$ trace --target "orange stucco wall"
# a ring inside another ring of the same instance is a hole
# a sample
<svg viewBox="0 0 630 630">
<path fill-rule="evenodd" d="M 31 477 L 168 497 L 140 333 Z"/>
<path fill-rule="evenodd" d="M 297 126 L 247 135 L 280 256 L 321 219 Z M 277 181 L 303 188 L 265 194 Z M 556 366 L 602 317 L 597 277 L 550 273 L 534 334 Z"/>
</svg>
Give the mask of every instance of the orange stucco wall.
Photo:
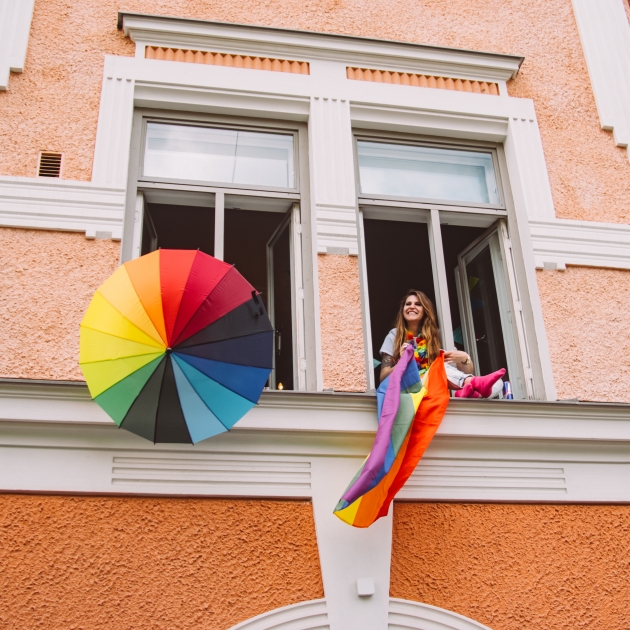
<svg viewBox="0 0 630 630">
<path fill-rule="evenodd" d="M 630 383 L 630 271 L 586 268 L 582 267 L 568 267 L 565 272 L 549 271 L 538 271 L 537 276 L 558 398 L 577 398 L 584 400 L 607 402 L 627 402 L 630 398 L 628 387 Z"/>
<path fill-rule="evenodd" d="M 526 59 L 519 76 L 508 87 L 513 96 L 535 98 L 556 209 L 559 217 L 630 223 L 630 167 L 625 150 L 615 146 L 611 133 L 601 129 L 570 0 L 385 0 L 375 0 L 367 5 L 360 0 L 285 0 L 281 3 L 252 0 L 241 2 L 221 2 L 214 0 L 64 0 L 36 0 L 25 73 L 12 76 L 8 92 L 0 94 L 0 134 L 4 139 L 0 151 L 0 174 L 34 176 L 38 151 L 45 149 L 62 151 L 65 157 L 64 178 L 90 180 L 102 76 L 104 54 L 133 55 L 135 46 L 116 29 L 117 10 L 323 31 L 524 55 Z"/>
<path fill-rule="evenodd" d="M 0 561 L 2 580 L 0 627 L 24 630 L 73 628 L 87 630 L 174 629 L 224 630 L 244 620 L 280 606 L 323 597 L 311 503 L 291 502 L 113 497 L 115 498 L 0 495 Z"/>
<path fill-rule="evenodd" d="M 0 327 L 2 334 L 0 345 L 0 377 L 72 380 L 84 380 L 79 367 L 79 324 L 95 290 L 117 268 L 121 243 L 110 241 L 89 241 L 83 234 L 59 232 L 0 228 Z"/>
<path fill-rule="evenodd" d="M 333 387 L 336 391 L 365 391 L 367 387 L 365 372 L 362 316 L 359 277 L 358 259 L 354 256 L 319 254 L 318 259 L 322 353 L 324 389 Z"/>
<path fill-rule="evenodd" d="M 484 505 L 397 503 L 394 510 L 393 549 L 391 580 L 391 596 L 420 601 L 455 611 L 497 630 L 618 630 L 630 628 L 630 564 L 628 560 L 628 548 L 630 544 L 630 506 Z"/>
</svg>

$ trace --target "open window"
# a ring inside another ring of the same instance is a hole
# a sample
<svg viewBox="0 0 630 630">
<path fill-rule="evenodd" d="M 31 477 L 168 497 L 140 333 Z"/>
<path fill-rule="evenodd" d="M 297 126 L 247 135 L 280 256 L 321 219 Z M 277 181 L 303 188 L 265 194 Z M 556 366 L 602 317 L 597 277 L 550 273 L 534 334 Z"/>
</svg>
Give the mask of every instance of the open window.
<svg viewBox="0 0 630 630">
<path fill-rule="evenodd" d="M 298 132 L 290 129 L 270 130 L 257 128 L 209 125 L 142 119 L 143 148 L 139 156 L 139 174 L 137 182 L 136 225 L 133 242 L 133 257 L 161 248 L 180 249 L 197 249 L 232 264 L 260 293 L 275 330 L 274 365 L 267 387 L 275 389 L 307 389 L 306 374 L 301 208 L 296 153 Z"/>
<path fill-rule="evenodd" d="M 495 149 L 483 145 L 465 148 L 449 145 L 397 143 L 380 139 L 357 137 L 357 153 L 364 299 L 366 303 L 365 323 L 368 334 L 369 363 L 376 358 L 374 371 L 369 365 L 371 387 L 379 383 L 379 351 L 384 338 L 393 326 L 400 300 L 408 289 L 421 290 L 434 302 L 439 320 L 442 348 L 458 348 L 470 353 L 478 375 L 505 367 L 516 399 L 533 398 L 533 388 L 522 313 L 507 224 L 507 211 L 503 203 Z"/>
</svg>

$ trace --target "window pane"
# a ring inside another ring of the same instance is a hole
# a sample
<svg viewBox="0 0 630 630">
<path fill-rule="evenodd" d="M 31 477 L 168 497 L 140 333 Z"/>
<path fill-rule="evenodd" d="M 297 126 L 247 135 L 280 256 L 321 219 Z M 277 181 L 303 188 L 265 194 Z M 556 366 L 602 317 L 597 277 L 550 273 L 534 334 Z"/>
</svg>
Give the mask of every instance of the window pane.
<svg viewBox="0 0 630 630">
<path fill-rule="evenodd" d="M 480 374 L 487 374 L 508 366 L 502 329 L 500 310 L 490 251 L 490 247 L 486 246 L 475 258 L 466 265 L 468 292 L 472 314 L 475 341 L 479 363 L 478 369 Z M 510 376 L 507 372 L 504 380 L 510 380 Z"/>
<path fill-rule="evenodd" d="M 358 141 L 358 156 L 361 190 L 363 194 L 478 203 L 498 204 L 498 197 L 491 153 L 437 148 Z"/>
<path fill-rule="evenodd" d="M 294 152 L 292 135 L 260 133 L 228 129 L 198 127 L 153 123 L 148 123 L 147 128 L 143 176 L 175 179 L 288 188 L 294 188 Z"/>
</svg>

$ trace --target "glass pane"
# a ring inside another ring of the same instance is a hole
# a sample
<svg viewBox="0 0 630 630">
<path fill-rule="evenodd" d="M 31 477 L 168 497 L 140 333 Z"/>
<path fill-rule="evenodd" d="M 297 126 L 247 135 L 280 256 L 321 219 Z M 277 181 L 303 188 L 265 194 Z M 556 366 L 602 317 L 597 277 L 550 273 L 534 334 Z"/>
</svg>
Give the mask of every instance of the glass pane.
<svg viewBox="0 0 630 630">
<path fill-rule="evenodd" d="M 489 244 L 471 261 L 466 265 L 466 272 L 475 339 L 479 363 L 478 369 L 480 374 L 487 374 L 502 368 L 508 368 L 497 293 Z M 504 380 L 510 380 L 508 373 Z"/>
<path fill-rule="evenodd" d="M 491 204 L 499 203 L 491 153 L 437 148 L 358 141 L 358 156 L 361 190 L 363 194 Z"/>
<path fill-rule="evenodd" d="M 235 184 L 258 185 L 283 188 L 294 188 L 294 152 L 292 135 L 262 133 L 227 129 L 186 126 L 156 123 L 148 123 L 147 129 L 143 175 L 153 177 Z"/>
</svg>

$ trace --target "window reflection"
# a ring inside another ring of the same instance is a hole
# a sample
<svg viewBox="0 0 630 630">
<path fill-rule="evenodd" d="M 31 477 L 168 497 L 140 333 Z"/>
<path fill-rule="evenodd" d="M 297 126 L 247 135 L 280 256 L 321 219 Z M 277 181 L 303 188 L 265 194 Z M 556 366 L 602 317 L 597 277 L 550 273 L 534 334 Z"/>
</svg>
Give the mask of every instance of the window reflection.
<svg viewBox="0 0 630 630">
<path fill-rule="evenodd" d="M 361 191 L 364 194 L 488 204 L 498 204 L 498 199 L 496 181 L 491 153 L 467 151 L 420 146 L 403 145 L 364 141 L 358 141 L 358 157 Z"/>
<path fill-rule="evenodd" d="M 294 188 L 294 157 L 293 136 L 228 129 L 200 127 L 154 123 L 147 123 L 147 129 L 143 173 L 145 177 L 252 185 L 281 188 Z"/>
</svg>

